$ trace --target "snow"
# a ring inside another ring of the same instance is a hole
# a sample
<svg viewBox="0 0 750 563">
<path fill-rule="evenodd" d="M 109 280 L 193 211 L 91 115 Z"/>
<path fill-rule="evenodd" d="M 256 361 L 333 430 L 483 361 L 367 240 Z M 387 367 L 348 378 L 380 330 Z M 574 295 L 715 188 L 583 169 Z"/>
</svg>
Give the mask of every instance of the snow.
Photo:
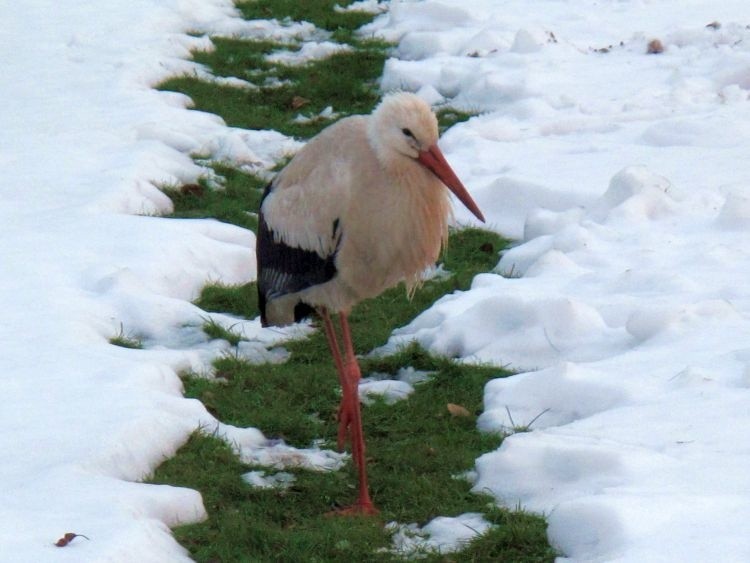
<svg viewBox="0 0 750 563">
<path fill-rule="evenodd" d="M 440 145 L 495 229 L 518 242 L 500 257 L 496 270 L 476 277 L 470 290 L 447 296 L 391 337 L 390 349 L 415 339 L 432 351 L 464 360 L 510 367 L 520 373 L 488 383 L 479 429 L 512 433 L 499 449 L 476 460 L 475 486 L 511 508 L 519 506 L 547 515 L 549 539 L 567 561 L 748 561 L 750 549 L 745 523 L 750 515 L 750 315 L 748 230 L 750 223 L 750 13 L 744 0 L 584 0 L 368 2 L 356 8 L 384 13 L 362 31 L 399 43 L 385 67 L 381 87 L 416 91 L 431 103 L 478 114 L 446 132 Z M 216 116 L 189 110 L 189 98 L 152 89 L 162 78 L 175 75 L 214 76 L 188 60 L 190 49 L 212 49 L 207 33 L 225 37 L 270 38 L 325 57 L 328 36 L 308 23 L 241 20 L 228 0 L 130 0 L 92 13 L 89 2 L 28 0 L 1 6 L 3 79 L 0 83 L 0 162 L 3 166 L 0 295 L 2 355 L 0 359 L 0 451 L 0 560 L 16 563 L 55 561 L 177 562 L 190 560 L 168 527 L 201 520 L 206 514 L 198 491 L 139 483 L 199 428 L 225 438 L 247 463 L 335 471 L 346 458 L 313 445 L 302 451 L 265 438 L 261 429 L 228 427 L 212 417 L 198 401 L 183 398 L 179 372 L 191 371 L 211 377 L 211 359 L 230 352 L 260 362 L 285 360 L 284 339 L 311 330 L 269 331 L 252 321 L 206 313 L 190 303 L 206 282 L 242 283 L 254 278 L 253 233 L 214 221 L 162 219 L 172 204 L 158 187 L 192 183 L 207 173 L 189 155 L 226 161 L 263 175 L 301 145 L 277 132 L 230 129 Z M 409 528 L 436 545 L 459 543 L 464 515 Z M 249 339 L 238 348 L 208 339 L 200 328 L 209 319 Z M 108 340 L 121 333 L 143 342 L 144 349 L 116 348 Z M 52 545 L 67 532 L 86 535 L 61 549 Z M 472 214 L 457 206 L 457 222 L 474 225 Z M 661 54 L 646 53 L 655 38 L 665 47 Z M 255 88 L 250 81 L 222 80 L 237 88 Z"/>
<path fill-rule="evenodd" d="M 424 526 L 420 527 L 415 523 L 405 525 L 392 522 L 386 524 L 386 529 L 393 533 L 393 545 L 389 552 L 402 558 L 409 559 L 418 559 L 423 558 L 430 554 L 446 554 L 460 551 L 466 543 L 490 530 L 492 524 L 485 520 L 482 514 L 476 513 L 466 513 L 455 517 L 436 517 Z"/>
<path fill-rule="evenodd" d="M 387 404 L 393 404 L 406 398 L 414 392 L 414 386 L 429 380 L 433 372 L 417 370 L 411 367 L 405 367 L 399 369 L 395 375 L 377 372 L 369 374 L 360 380 L 358 390 L 360 401 L 365 404 L 372 404 L 378 396 Z"/>
<path fill-rule="evenodd" d="M 320 121 L 327 121 L 337 119 L 341 115 L 333 111 L 333 106 L 327 106 L 319 113 L 308 117 L 301 114 L 298 114 L 292 121 L 298 124 L 308 124 Z"/>
<path fill-rule="evenodd" d="M 315 471 L 332 471 L 340 469 L 344 464 L 348 454 L 322 449 L 316 446 L 304 449 L 300 449 L 289 446 L 280 440 L 276 444 L 269 440 L 261 447 L 242 448 L 239 452 L 241 462 L 251 465 L 262 465 L 276 469 L 297 468 L 307 469 Z"/>
<path fill-rule="evenodd" d="M 286 489 L 292 486 L 296 479 L 293 474 L 286 472 L 278 472 L 274 474 L 268 475 L 263 471 L 251 471 L 242 475 L 243 480 L 253 487 L 265 489 Z"/>
<path fill-rule="evenodd" d="M 358 0 L 344 7 L 342 7 L 338 4 L 334 6 L 334 11 L 339 12 L 362 12 L 374 14 L 385 12 L 388 8 L 388 4 L 387 0 Z"/>
<path fill-rule="evenodd" d="M 308 41 L 303 43 L 300 49 L 295 51 L 285 50 L 276 51 L 266 56 L 265 60 L 271 63 L 283 64 L 289 66 L 301 66 L 313 61 L 324 59 L 336 54 L 348 52 L 352 51 L 352 47 L 342 44 L 329 41 Z"/>
<path fill-rule="evenodd" d="M 491 492 L 501 504 L 547 514 L 550 541 L 569 561 L 748 561 L 750 542 L 743 525 L 750 512 L 750 408 L 750 302 L 748 294 L 750 203 L 750 12 L 744 2 L 591 2 L 466 0 L 459 5 L 427 0 L 423 2 L 397 2 L 364 31 L 399 42 L 382 78 L 382 88 L 437 92 L 447 106 L 479 113 L 448 131 L 441 141 L 444 152 L 487 216 L 489 226 L 519 242 L 503 253 L 495 272 L 476 276 L 470 290 L 446 296 L 408 325 L 393 332 L 387 351 L 415 339 L 433 352 L 463 360 L 509 367 L 521 373 L 488 383 L 480 430 L 511 433 L 499 449 L 477 459 L 475 490 Z M 456 217 L 461 224 L 477 223 L 459 204 Z M 653 38 L 665 47 L 661 54 L 646 53 Z"/>
<path fill-rule="evenodd" d="M 182 397 L 181 371 L 209 372 L 211 360 L 228 349 L 227 342 L 209 342 L 200 327 L 211 317 L 190 303 L 206 282 L 241 283 L 254 278 L 253 233 L 211 220 L 169 220 L 157 216 L 171 210 L 171 202 L 157 187 L 194 182 L 204 172 L 187 153 L 237 159 L 261 171 L 296 144 L 275 132 L 237 132 L 212 115 L 186 110 L 190 100 L 181 95 L 154 91 L 151 86 L 169 75 L 199 72 L 187 59 L 190 48 L 208 48 L 209 41 L 192 33 L 208 31 L 240 37 L 309 35 L 314 27 L 266 22 L 242 22 L 228 1 L 119 1 L 93 12 L 89 3 L 76 1 L 59 4 L 33 0 L 0 7 L 3 28 L 0 55 L 5 64 L 0 93 L 4 108 L 0 115 L 0 161 L 4 170 L 0 216 L 5 234 L 0 244 L 2 328 L 0 439 L 3 461 L 0 468 L 0 560 L 12 562 L 77 561 L 157 562 L 189 560 L 185 551 L 174 541 L 167 526 L 203 520 L 205 512 L 199 492 L 176 487 L 139 484 L 199 428 L 226 438 L 242 455 L 303 462 L 305 454 L 267 441 L 261 431 L 220 425 L 199 402 Z M 272 348 L 280 339 L 251 320 L 242 328 Z M 125 349 L 111 345 L 108 339 L 121 333 L 141 341 L 145 349 Z M 69 531 L 90 537 L 59 549 L 53 543 Z M 314 450 L 316 463 L 333 465 L 335 458 Z"/>
</svg>

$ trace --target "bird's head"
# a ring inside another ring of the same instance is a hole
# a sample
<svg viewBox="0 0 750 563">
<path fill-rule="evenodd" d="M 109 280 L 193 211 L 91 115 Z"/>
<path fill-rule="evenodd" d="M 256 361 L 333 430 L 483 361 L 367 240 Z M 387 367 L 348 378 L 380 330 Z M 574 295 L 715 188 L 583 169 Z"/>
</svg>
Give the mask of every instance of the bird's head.
<svg viewBox="0 0 750 563">
<path fill-rule="evenodd" d="M 407 158 L 418 163 L 434 174 L 480 221 L 485 222 L 484 216 L 452 169 L 437 145 L 439 135 L 437 118 L 427 103 L 415 94 L 401 92 L 386 96 L 373 112 L 368 131 L 369 140 L 382 162 L 387 166 L 391 163 L 397 163 Z"/>
</svg>

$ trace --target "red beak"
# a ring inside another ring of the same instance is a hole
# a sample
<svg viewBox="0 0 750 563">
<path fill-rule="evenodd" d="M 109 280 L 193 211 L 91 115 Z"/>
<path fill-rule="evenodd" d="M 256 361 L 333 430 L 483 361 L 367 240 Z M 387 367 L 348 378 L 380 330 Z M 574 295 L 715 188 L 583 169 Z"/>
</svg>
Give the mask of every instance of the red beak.
<svg viewBox="0 0 750 563">
<path fill-rule="evenodd" d="M 450 189 L 456 196 L 480 221 L 485 222 L 484 216 L 464 186 L 450 166 L 437 145 L 434 145 L 425 151 L 419 153 L 417 160 L 428 169 Z"/>
</svg>

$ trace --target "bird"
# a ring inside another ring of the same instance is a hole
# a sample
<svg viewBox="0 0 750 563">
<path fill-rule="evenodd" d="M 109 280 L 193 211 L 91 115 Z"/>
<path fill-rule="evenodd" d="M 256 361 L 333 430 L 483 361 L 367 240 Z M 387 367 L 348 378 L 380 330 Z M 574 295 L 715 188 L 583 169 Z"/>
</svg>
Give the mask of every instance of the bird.
<svg viewBox="0 0 750 563">
<path fill-rule="evenodd" d="M 447 240 L 452 211 L 450 191 L 483 223 L 485 217 L 438 147 L 438 121 L 430 106 L 415 93 L 397 92 L 385 95 L 370 115 L 351 115 L 328 126 L 307 142 L 265 188 L 261 201 L 256 242 L 258 299 L 262 326 L 286 326 L 317 314 L 321 320 L 343 393 L 338 411 L 338 448 L 342 450 L 348 438 L 358 475 L 358 498 L 355 504 L 336 511 L 345 514 L 378 514 L 369 492 L 358 386 L 362 374 L 354 350 L 348 318 L 353 307 L 362 300 L 372 298 L 404 281 L 410 297 L 419 286 L 425 269 L 435 264 Z M 338 315 L 339 334 L 333 319 Z"/>
</svg>

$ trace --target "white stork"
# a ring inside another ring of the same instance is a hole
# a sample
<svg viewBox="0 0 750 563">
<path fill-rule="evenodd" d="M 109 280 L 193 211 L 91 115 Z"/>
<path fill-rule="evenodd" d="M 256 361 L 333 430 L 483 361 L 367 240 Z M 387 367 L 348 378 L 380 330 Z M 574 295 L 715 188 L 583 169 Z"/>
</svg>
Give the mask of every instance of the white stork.
<svg viewBox="0 0 750 563">
<path fill-rule="evenodd" d="M 316 310 L 321 317 L 343 391 L 339 411 L 338 445 L 340 450 L 350 434 L 353 458 L 359 474 L 359 496 L 356 504 L 340 512 L 377 513 L 369 495 L 358 391 L 361 376 L 354 350 L 347 318 L 353 306 L 361 300 L 373 297 L 404 280 L 409 294 L 419 285 L 421 272 L 435 263 L 447 239 L 451 209 L 447 187 L 482 222 L 483 215 L 438 148 L 437 118 L 426 103 L 414 94 L 399 93 L 386 96 L 370 116 L 352 116 L 336 122 L 311 139 L 266 188 L 260 207 L 257 247 L 259 304 L 263 326 L 295 323 Z M 331 317 L 331 312 L 339 315 L 343 356 Z"/>
</svg>

